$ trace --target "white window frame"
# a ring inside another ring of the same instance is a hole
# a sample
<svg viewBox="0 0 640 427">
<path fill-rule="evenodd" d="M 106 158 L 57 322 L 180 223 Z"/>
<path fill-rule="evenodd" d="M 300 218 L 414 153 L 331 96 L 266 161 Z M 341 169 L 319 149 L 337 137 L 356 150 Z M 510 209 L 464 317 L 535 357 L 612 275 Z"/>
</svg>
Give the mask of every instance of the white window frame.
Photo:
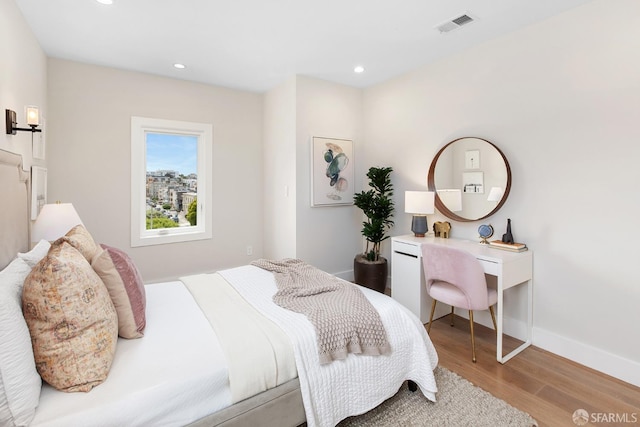
<svg viewBox="0 0 640 427">
<path fill-rule="evenodd" d="M 136 247 L 208 239 L 212 239 L 212 198 L 211 194 L 212 182 L 212 141 L 213 130 L 211 124 L 197 123 L 131 116 L 131 246 Z M 197 216 L 198 220 L 196 226 L 146 230 L 146 133 L 163 133 L 187 135 L 197 137 L 197 166 L 198 170 L 197 201 Z"/>
</svg>

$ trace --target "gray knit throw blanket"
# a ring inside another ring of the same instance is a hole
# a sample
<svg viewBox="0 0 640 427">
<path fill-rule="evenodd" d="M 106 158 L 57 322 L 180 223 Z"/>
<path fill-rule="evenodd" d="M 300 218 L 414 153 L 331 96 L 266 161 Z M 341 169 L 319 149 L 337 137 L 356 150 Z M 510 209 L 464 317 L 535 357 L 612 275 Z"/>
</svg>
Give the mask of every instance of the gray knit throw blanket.
<svg viewBox="0 0 640 427">
<path fill-rule="evenodd" d="M 273 298 L 274 303 L 286 309 L 306 315 L 316 330 L 319 353 L 320 364 L 326 364 L 336 360 L 345 359 L 349 353 L 369 355 L 383 355 L 391 352 L 384 327 L 378 313 L 357 286 L 333 276 L 297 259 L 269 260 L 261 259 L 250 263 L 255 266 L 273 272 L 278 290 Z"/>
</svg>

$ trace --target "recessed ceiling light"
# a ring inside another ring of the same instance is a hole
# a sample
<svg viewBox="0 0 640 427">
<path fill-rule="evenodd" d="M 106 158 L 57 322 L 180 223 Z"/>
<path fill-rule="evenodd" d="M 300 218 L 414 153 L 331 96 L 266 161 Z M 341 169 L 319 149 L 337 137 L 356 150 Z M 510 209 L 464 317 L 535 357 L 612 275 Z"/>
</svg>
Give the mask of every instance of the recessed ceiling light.
<svg viewBox="0 0 640 427">
<path fill-rule="evenodd" d="M 174 67 L 178 69 L 184 69 L 187 67 L 183 64 L 179 63 L 177 63 L 173 64 Z"/>
<path fill-rule="evenodd" d="M 355 67 L 354 70 L 355 73 L 363 73 L 365 70 L 363 66 L 358 65 L 358 66 Z"/>
<path fill-rule="evenodd" d="M 111 5 L 113 4 L 113 0 L 95 0 L 99 3 L 106 5 Z"/>
</svg>

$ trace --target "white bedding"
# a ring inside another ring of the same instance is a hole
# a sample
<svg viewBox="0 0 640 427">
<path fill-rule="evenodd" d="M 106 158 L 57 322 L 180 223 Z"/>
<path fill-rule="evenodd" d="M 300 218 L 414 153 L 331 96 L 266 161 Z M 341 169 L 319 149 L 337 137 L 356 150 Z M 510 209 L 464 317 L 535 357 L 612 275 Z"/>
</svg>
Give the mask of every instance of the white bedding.
<svg viewBox="0 0 640 427">
<path fill-rule="evenodd" d="M 228 368 L 232 402 L 235 403 L 282 384 L 297 377 L 297 373 L 293 349 L 290 339 L 277 325 L 267 319 L 249 304 L 218 274 L 201 274 L 179 278 L 189 290 L 207 318 L 221 342 Z"/>
<path fill-rule="evenodd" d="M 214 332 L 189 292 L 180 281 L 146 286 L 147 310 L 147 325 L 144 338 L 132 340 L 119 339 L 115 358 L 109 376 L 105 382 L 88 393 L 66 393 L 58 391 L 47 385 L 43 385 L 40 401 L 32 426 L 44 427 L 127 426 L 178 426 L 187 424 L 216 411 L 231 405 L 231 393 L 228 384 L 228 373 L 224 356 Z"/>
<path fill-rule="evenodd" d="M 365 413 L 396 393 L 405 380 L 410 379 L 416 382 L 425 396 L 435 401 L 436 384 L 433 372 L 437 364 L 437 354 L 422 324 L 412 313 L 395 301 L 370 289 L 362 288 L 363 293 L 380 313 L 392 350 L 389 356 L 375 356 L 351 355 L 345 360 L 336 361 L 320 366 L 314 328 L 304 315 L 283 309 L 271 301 L 277 289 L 273 274 L 253 266 L 245 266 L 219 272 L 237 291 L 259 311 L 278 325 L 291 337 L 294 347 L 297 367 L 308 426 L 333 426 L 346 417 Z"/>
</svg>

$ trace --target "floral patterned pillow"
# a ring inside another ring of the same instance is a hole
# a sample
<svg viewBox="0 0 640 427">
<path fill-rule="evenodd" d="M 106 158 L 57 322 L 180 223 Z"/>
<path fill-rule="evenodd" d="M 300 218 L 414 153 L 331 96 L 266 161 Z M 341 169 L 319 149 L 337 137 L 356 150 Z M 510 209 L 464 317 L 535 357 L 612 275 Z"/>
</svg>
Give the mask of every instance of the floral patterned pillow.
<svg viewBox="0 0 640 427">
<path fill-rule="evenodd" d="M 105 380 L 109 372 L 116 349 L 118 325 L 116 312 L 106 287 L 82 254 L 63 238 L 53 243 L 47 255 L 33 269 L 25 281 L 22 294 L 23 313 L 29 329 L 37 369 L 43 380 L 62 391 L 88 391 Z"/>
</svg>

